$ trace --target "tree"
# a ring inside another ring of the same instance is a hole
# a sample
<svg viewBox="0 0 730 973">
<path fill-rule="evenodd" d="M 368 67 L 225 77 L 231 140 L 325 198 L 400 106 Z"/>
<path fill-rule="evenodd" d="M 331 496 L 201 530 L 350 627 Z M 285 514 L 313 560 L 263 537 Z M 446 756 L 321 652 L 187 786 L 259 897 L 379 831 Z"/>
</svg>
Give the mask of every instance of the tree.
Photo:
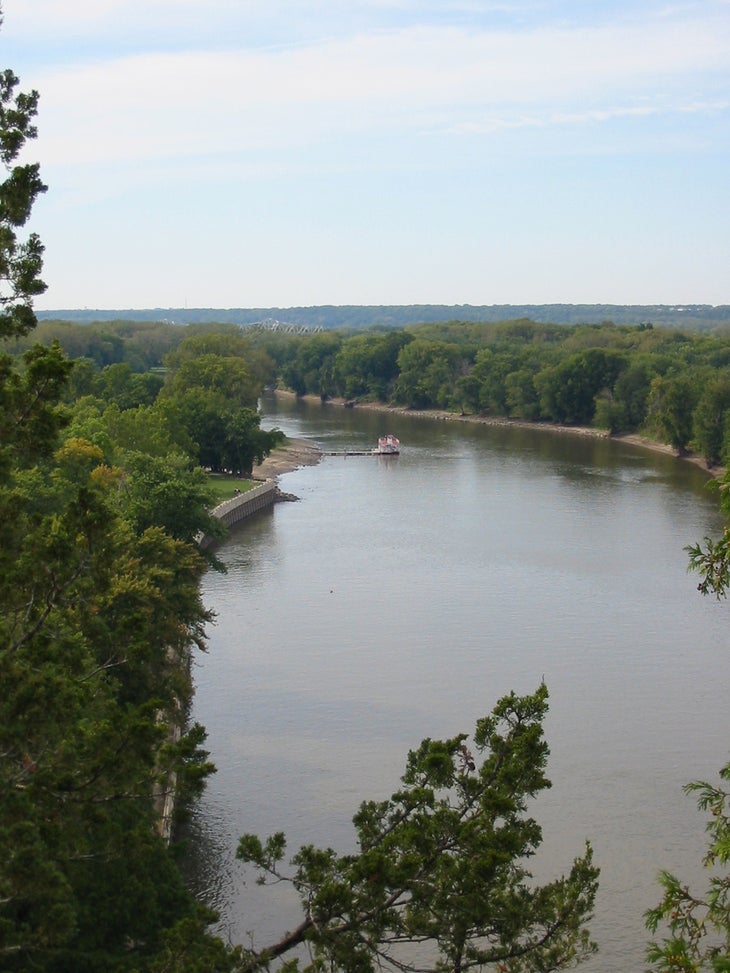
<svg viewBox="0 0 730 973">
<path fill-rule="evenodd" d="M 560 970 L 594 951 L 586 926 L 592 911 L 598 876 L 589 845 L 567 875 L 541 887 L 535 883 L 525 865 L 541 843 L 541 828 L 527 813 L 528 802 L 551 784 L 544 774 L 548 752 L 542 725 L 547 709 L 547 689 L 543 684 L 532 696 L 518 697 L 513 693 L 500 700 L 491 715 L 478 721 L 469 750 L 466 733 L 444 741 L 426 740 L 409 755 L 401 787 L 389 800 L 364 802 L 354 819 L 359 851 L 346 855 L 306 845 L 292 858 L 292 872 L 281 868 L 286 846 L 283 833 L 262 840 L 249 834 L 241 838 L 237 857 L 259 868 L 263 881 L 290 882 L 300 895 L 304 915 L 298 927 L 265 950 L 249 953 L 239 969 L 246 971 L 260 970 L 304 943 L 313 957 L 305 971 L 325 970 L 370 973 L 377 969 L 464 971 L 492 965 L 501 972 Z"/>
<path fill-rule="evenodd" d="M 200 642 L 209 616 L 200 599 L 199 580 L 206 563 L 196 548 L 154 524 L 136 529 L 116 508 L 121 472 L 105 463 L 101 448 L 77 436 L 58 442 L 69 413 L 58 405 L 72 366 L 56 341 L 47 348 L 35 343 L 17 362 L 0 352 L 0 967 L 9 973 L 32 970 L 36 973 L 140 973 L 150 968 L 157 953 L 169 953 L 185 927 L 205 921 L 157 827 L 159 814 L 154 795 L 172 772 L 194 789 L 209 768 L 201 751 L 202 731 L 196 726 L 177 743 L 168 740 L 167 727 L 191 694 L 185 658 L 191 644 Z M 0 156 L 10 176 L 0 186 L 0 339 L 6 342 L 33 329 L 32 298 L 44 289 L 40 277 L 42 246 L 34 234 L 23 244 L 17 237 L 42 186 L 36 165 L 10 167 L 26 139 L 33 137 L 37 95 L 16 95 L 17 78 L 9 70 L 0 75 Z M 201 934 L 195 943 L 197 956 L 221 952 Z"/>
<path fill-rule="evenodd" d="M 243 406 L 255 407 L 263 385 L 272 380 L 273 363 L 266 353 L 253 347 L 251 341 L 241 333 L 240 328 L 234 327 L 223 331 L 206 329 L 200 333 L 187 336 L 176 349 L 165 356 L 165 363 L 169 370 L 168 384 L 172 392 L 196 386 L 220 391 Z"/>
<path fill-rule="evenodd" d="M 342 344 L 342 339 L 338 334 L 324 333 L 296 339 L 296 352 L 289 360 L 282 363 L 281 370 L 281 377 L 284 384 L 298 395 L 309 393 L 326 397 L 335 394 L 335 361 Z"/>
<path fill-rule="evenodd" d="M 539 416 L 539 405 L 538 396 L 535 388 L 533 371 L 525 366 L 508 373 L 505 378 L 505 396 L 509 415 L 514 418 L 526 419 L 532 421 L 537 420 Z"/>
<path fill-rule="evenodd" d="M 399 373 L 399 353 L 413 339 L 406 332 L 374 333 L 357 335 L 345 340 L 335 358 L 335 375 L 337 387 L 340 394 L 349 399 L 364 396 L 383 401 L 387 400 L 392 385 Z"/>
<path fill-rule="evenodd" d="M 641 355 L 631 359 L 627 368 L 618 376 L 612 392 L 598 401 L 597 406 L 603 403 L 601 413 L 597 407 L 596 424 L 606 426 L 613 433 L 624 432 L 640 428 L 646 419 L 647 405 L 651 381 L 656 372 L 647 356 Z"/>
<path fill-rule="evenodd" d="M 723 459 L 730 407 L 730 376 L 726 373 L 718 374 L 713 371 L 708 376 L 694 412 L 693 420 L 694 426 L 694 444 L 709 466 L 714 466 Z"/>
<path fill-rule="evenodd" d="M 703 864 L 713 869 L 706 892 L 696 893 L 667 869 L 660 872 L 659 881 L 663 894 L 661 902 L 645 914 L 647 928 L 654 934 L 665 924 L 669 934 L 660 941 L 652 941 L 647 951 L 647 959 L 657 971 L 710 971 L 724 973 L 730 971 L 730 845 L 730 762 L 720 769 L 721 784 L 717 785 L 702 781 L 691 782 L 685 786 L 685 793 L 698 793 L 698 808 L 711 812 L 706 828 L 710 838 Z M 730 528 L 726 527 L 717 542 L 706 537 L 703 544 L 695 544 L 688 548 L 691 569 L 702 576 L 697 588 L 703 595 L 714 594 L 718 599 L 726 597 L 730 584 Z M 726 515 L 730 513 L 730 499 L 728 492 L 730 476 L 726 475 L 721 488 L 721 505 Z"/>
<path fill-rule="evenodd" d="M 260 429 L 261 415 L 253 409 L 239 409 L 227 416 L 226 434 L 222 457 L 222 465 L 236 473 L 250 478 L 254 465 L 259 463 L 286 439 L 280 430 L 264 430 Z"/>
<path fill-rule="evenodd" d="M 659 881 L 663 891 L 662 899 L 657 907 L 648 911 L 645 916 L 648 929 L 655 934 L 660 926 L 667 923 L 669 936 L 650 945 L 647 951 L 647 959 L 657 971 L 710 971 L 724 973 L 730 972 L 730 875 L 727 870 L 730 856 L 730 762 L 720 770 L 721 786 L 702 781 L 686 784 L 685 792 L 698 794 L 698 808 L 711 813 L 706 828 L 710 836 L 704 864 L 715 870 L 704 893 L 696 893 L 667 870 L 660 872 Z"/>
<path fill-rule="evenodd" d="M 652 380 L 648 402 L 648 417 L 659 434 L 681 454 L 686 452 L 693 430 L 693 409 L 698 396 L 698 388 L 685 373 L 673 376 L 657 376 Z"/>
<path fill-rule="evenodd" d="M 535 383 L 540 395 L 541 407 L 545 418 L 561 423 L 590 425 L 593 421 L 596 407 L 596 396 L 605 389 L 611 390 L 626 363 L 625 357 L 620 353 L 596 348 L 590 348 L 585 351 L 574 354 L 557 365 L 543 369 L 535 378 Z"/>
<path fill-rule="evenodd" d="M 84 440 L 68 439 L 52 458 L 23 469 L 15 464 L 0 487 L 2 534 L 0 552 L 0 964 L 3 969 L 49 971 L 144 968 L 140 958 L 153 948 L 161 933 L 196 909 L 156 828 L 153 787 L 168 768 L 186 773 L 184 764 L 201 764 L 195 736 L 179 745 L 167 745 L 165 727 L 191 692 L 184 658 L 190 643 L 201 641 L 208 616 L 200 600 L 199 579 L 206 562 L 190 544 L 174 539 L 156 525 L 137 533 L 114 509 L 120 473 L 103 464 L 101 450 Z"/>
<path fill-rule="evenodd" d="M 41 278 L 43 248 L 37 235 L 32 232 L 23 243 L 18 237 L 18 232 L 27 224 L 35 199 L 47 189 L 40 178 L 38 164 L 16 165 L 16 161 L 27 140 L 35 138 L 37 133 L 32 122 L 37 113 L 38 94 L 35 90 L 27 94 L 17 92 L 18 79 L 10 69 L 0 73 L 0 158 L 8 176 L 0 185 L 0 337 L 9 337 L 27 334 L 35 326 L 36 320 L 32 307 L 32 299 L 46 290 Z"/>
<path fill-rule="evenodd" d="M 461 350 L 457 346 L 438 341 L 415 339 L 403 347 L 398 356 L 399 375 L 394 386 L 394 399 L 412 408 L 446 407 L 451 404 L 458 371 L 462 358 Z"/>
<path fill-rule="evenodd" d="M 170 536 L 193 544 L 200 533 L 221 539 L 226 533 L 222 524 L 209 513 L 215 503 L 215 492 L 210 480 L 201 467 L 191 467 L 189 459 L 182 454 L 171 451 L 162 458 L 139 451 L 128 451 L 123 455 L 124 473 L 119 494 L 119 509 L 139 534 L 154 526 L 162 527 Z"/>
</svg>

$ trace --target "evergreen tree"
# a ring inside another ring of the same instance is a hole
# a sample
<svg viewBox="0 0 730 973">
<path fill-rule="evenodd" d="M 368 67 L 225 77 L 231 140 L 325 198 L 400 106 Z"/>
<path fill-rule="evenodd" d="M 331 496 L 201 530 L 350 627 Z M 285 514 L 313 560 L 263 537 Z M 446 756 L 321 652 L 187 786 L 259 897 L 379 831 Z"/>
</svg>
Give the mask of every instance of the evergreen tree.
<svg viewBox="0 0 730 973">
<path fill-rule="evenodd" d="M 339 855 L 332 850 L 303 847 L 292 860 L 293 871 L 281 868 L 286 849 L 284 834 L 275 834 L 264 842 L 252 835 L 242 837 L 237 856 L 258 867 L 264 880 L 290 882 L 300 895 L 304 915 L 299 926 L 266 949 L 249 955 L 239 968 L 245 971 L 267 969 L 272 961 L 305 944 L 313 959 L 303 969 L 369 973 L 381 969 L 457 972 L 490 968 L 511 973 L 562 969 L 590 955 L 594 948 L 585 926 L 592 911 L 598 876 L 589 847 L 574 863 L 568 875 L 543 886 L 534 883 L 526 865 L 541 843 L 541 828 L 527 812 L 530 801 L 551 784 L 545 775 L 548 748 L 541 728 L 547 709 L 547 690 L 543 684 L 531 697 L 510 695 L 499 701 L 491 715 L 478 721 L 470 748 L 465 733 L 446 741 L 425 740 L 409 756 L 401 787 L 389 800 L 364 802 L 354 819 L 359 847 L 355 854 Z"/>
</svg>

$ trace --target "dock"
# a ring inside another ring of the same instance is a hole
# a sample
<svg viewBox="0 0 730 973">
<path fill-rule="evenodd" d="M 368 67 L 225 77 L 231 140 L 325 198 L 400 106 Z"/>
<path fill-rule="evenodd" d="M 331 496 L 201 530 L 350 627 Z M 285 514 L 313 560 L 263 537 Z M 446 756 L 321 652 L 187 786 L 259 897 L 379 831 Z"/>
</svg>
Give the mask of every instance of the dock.
<svg viewBox="0 0 730 973">
<path fill-rule="evenodd" d="M 349 449 L 345 450 L 335 450 L 333 451 L 323 450 L 321 455 L 328 456 L 368 456 L 387 455 L 378 452 L 377 449 L 370 449 L 360 450 Z"/>
<path fill-rule="evenodd" d="M 355 449 L 335 450 L 329 451 L 323 450 L 321 455 L 330 456 L 391 456 L 398 455 L 400 451 L 400 441 L 392 434 L 379 437 L 377 446 L 369 449 Z"/>
</svg>

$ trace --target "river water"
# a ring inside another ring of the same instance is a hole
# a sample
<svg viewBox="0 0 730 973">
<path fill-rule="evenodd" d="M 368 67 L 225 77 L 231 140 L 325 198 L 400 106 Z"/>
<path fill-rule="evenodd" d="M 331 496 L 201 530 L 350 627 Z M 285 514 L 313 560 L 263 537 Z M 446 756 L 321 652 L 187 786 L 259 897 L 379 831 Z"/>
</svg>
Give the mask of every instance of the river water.
<svg viewBox="0 0 730 973">
<path fill-rule="evenodd" d="M 363 799 L 386 797 L 396 789 L 408 749 L 422 741 L 467 732 L 508 691 L 531 693 L 544 678 L 551 695 L 546 728 L 553 785 L 531 808 L 545 835 L 532 871 L 544 881 L 564 871 L 590 838 L 603 874 L 592 931 L 601 951 L 582 968 L 598 973 L 643 969 L 646 940 L 642 914 L 659 900 L 656 872 L 665 867 L 692 881 L 701 879 L 705 821 L 681 786 L 694 778 L 715 779 L 730 741 L 728 606 L 697 594 L 697 578 L 687 573 L 686 545 L 721 530 L 716 496 L 697 467 L 623 443 L 539 431 L 430 420 L 270 399 L 264 401 L 265 424 L 331 449 L 368 448 L 386 431 L 400 436 L 404 451 L 396 458 L 332 456 L 281 478 L 282 489 L 301 498 L 253 517 L 232 534 L 218 552 L 229 573 L 206 575 L 204 602 L 217 613 L 206 654 L 196 656 L 194 717 L 208 727 L 211 756 L 219 769 L 193 813 L 190 882 L 221 914 L 221 930 L 233 941 L 262 946 L 297 922 L 297 908 L 282 887 L 262 889 L 233 857 L 239 834 L 286 831 L 292 852 L 305 843 L 352 849 L 351 817 Z"/>
</svg>

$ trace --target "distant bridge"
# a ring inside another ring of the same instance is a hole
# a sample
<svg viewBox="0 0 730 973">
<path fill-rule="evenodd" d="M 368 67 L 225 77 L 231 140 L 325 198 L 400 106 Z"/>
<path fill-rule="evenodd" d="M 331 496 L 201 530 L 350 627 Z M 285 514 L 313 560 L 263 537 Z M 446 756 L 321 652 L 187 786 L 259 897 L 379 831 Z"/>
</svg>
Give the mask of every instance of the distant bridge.
<svg viewBox="0 0 730 973">
<path fill-rule="evenodd" d="M 281 332 L 285 334 L 293 334 L 297 335 L 312 334 L 323 332 L 324 328 L 320 325 L 312 326 L 303 325 L 289 322 L 282 322 L 276 319 L 271 318 L 267 318 L 260 321 L 254 322 L 247 326 L 248 329 L 259 331 Z"/>
</svg>

